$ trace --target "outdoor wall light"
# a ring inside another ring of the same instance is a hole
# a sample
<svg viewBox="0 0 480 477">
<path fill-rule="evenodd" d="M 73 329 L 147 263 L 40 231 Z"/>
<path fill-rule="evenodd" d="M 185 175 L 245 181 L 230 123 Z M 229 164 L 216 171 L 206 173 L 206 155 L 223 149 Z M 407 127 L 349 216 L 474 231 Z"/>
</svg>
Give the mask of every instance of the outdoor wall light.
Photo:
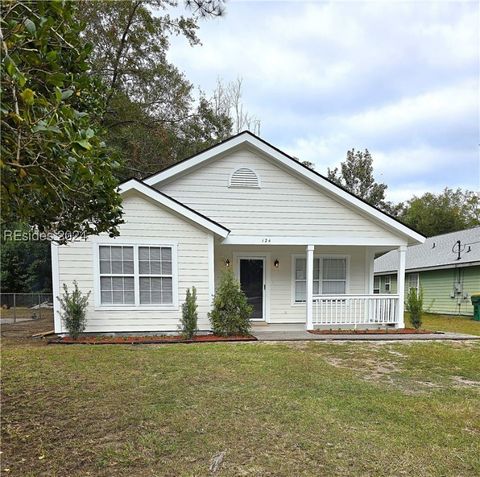
<svg viewBox="0 0 480 477">
<path fill-rule="evenodd" d="M 225 265 L 228 269 L 230 265 L 230 260 L 228 258 L 226 259 L 225 260 Z"/>
<path fill-rule="evenodd" d="M 277 259 L 275 259 L 274 263 L 274 267 L 278 269 L 279 267 L 279 260 Z"/>
</svg>

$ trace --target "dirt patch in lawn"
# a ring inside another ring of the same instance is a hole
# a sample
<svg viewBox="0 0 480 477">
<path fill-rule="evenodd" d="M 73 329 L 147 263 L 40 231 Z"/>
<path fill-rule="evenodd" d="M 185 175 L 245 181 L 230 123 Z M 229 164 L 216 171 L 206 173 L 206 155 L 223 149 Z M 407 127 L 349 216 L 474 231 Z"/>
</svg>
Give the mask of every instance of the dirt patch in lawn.
<svg viewBox="0 0 480 477">
<path fill-rule="evenodd" d="M 186 339 L 179 335 L 151 336 L 83 336 L 76 339 L 69 337 L 60 337 L 48 340 L 48 344 L 88 344 L 92 345 L 107 344 L 163 344 L 186 343 L 226 342 L 252 341 L 256 341 L 256 337 L 249 335 L 225 336 L 220 336 L 210 334 L 206 335 L 199 335 L 191 339 Z"/>
<path fill-rule="evenodd" d="M 35 345 L 42 345 L 46 344 L 46 341 L 42 339 L 33 339 L 31 335 L 50 331 L 54 329 L 53 316 L 45 316 L 40 319 L 20 322 L 13 324 L 1 324 L 1 330 L 2 346 Z"/>
<path fill-rule="evenodd" d="M 467 379 L 460 376 L 454 376 L 451 378 L 455 385 L 464 388 L 473 388 L 480 389 L 480 381 L 476 381 Z"/>
</svg>

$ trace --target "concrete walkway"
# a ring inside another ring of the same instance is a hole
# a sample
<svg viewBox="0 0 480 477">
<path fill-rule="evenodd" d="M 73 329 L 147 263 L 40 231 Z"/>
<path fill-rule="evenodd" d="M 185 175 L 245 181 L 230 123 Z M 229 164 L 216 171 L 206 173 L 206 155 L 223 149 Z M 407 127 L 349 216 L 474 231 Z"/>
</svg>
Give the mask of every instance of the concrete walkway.
<svg viewBox="0 0 480 477">
<path fill-rule="evenodd" d="M 439 334 L 380 334 L 376 335 L 368 334 L 313 334 L 306 331 L 304 324 L 253 324 L 251 333 L 260 341 L 329 341 L 333 340 L 344 341 L 410 341 L 414 340 L 418 341 L 435 340 L 479 340 L 480 336 L 446 332 Z"/>
</svg>

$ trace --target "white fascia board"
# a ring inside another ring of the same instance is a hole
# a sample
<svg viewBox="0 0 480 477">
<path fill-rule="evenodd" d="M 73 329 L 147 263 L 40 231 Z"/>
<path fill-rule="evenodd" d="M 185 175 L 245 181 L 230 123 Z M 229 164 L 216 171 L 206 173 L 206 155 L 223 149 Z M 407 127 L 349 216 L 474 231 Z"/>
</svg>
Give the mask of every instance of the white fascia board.
<svg viewBox="0 0 480 477">
<path fill-rule="evenodd" d="M 267 237 L 261 236 L 240 236 L 230 235 L 221 242 L 224 245 L 262 245 L 266 246 L 279 245 L 297 245 L 336 246 L 358 246 L 381 247 L 398 247 L 407 245 L 406 240 L 399 239 L 397 240 L 392 239 L 370 238 L 350 238 L 342 236 L 322 237 L 292 236 Z"/>
<path fill-rule="evenodd" d="M 189 208 L 175 201 L 158 191 L 154 190 L 137 180 L 132 179 L 120 185 L 119 190 L 121 195 L 133 190 L 139 192 L 144 195 L 195 223 L 216 234 L 223 238 L 227 237 L 229 233 L 229 230 L 217 224 Z"/>
<path fill-rule="evenodd" d="M 378 210 L 335 185 L 273 147 L 249 133 L 245 132 L 208 150 L 167 169 L 144 180 L 144 183 L 150 186 L 156 185 L 200 164 L 216 156 L 226 152 L 239 145 L 244 144 L 249 144 L 269 156 L 275 159 L 281 163 L 286 167 L 293 170 L 306 179 L 330 193 L 348 204 L 352 205 L 395 231 L 400 233 L 409 238 L 409 244 L 419 244 L 425 242 L 425 237 Z"/>
</svg>

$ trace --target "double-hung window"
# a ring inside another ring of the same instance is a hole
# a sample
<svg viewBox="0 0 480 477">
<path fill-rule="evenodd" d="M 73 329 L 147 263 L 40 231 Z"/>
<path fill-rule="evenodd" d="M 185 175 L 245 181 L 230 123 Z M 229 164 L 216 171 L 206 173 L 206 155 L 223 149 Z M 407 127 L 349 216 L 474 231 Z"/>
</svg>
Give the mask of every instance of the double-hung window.
<svg viewBox="0 0 480 477">
<path fill-rule="evenodd" d="M 373 293 L 376 294 L 380 294 L 380 278 L 379 276 L 375 276 L 374 279 Z"/>
<path fill-rule="evenodd" d="M 174 305 L 174 290 L 175 286 L 174 267 L 174 247 L 163 245 L 98 245 L 99 275 L 99 306 L 153 306 Z"/>
<path fill-rule="evenodd" d="M 417 290 L 418 293 L 419 289 L 419 274 L 417 273 L 412 273 L 407 275 L 406 279 L 407 285 L 406 290 L 407 288 L 407 292 L 411 289 L 413 288 Z"/>
<path fill-rule="evenodd" d="M 134 287 L 134 248 L 131 246 L 99 246 L 99 255 L 101 304 L 118 305 L 135 304 Z"/>
<path fill-rule="evenodd" d="M 346 294 L 347 270 L 347 259 L 344 257 L 315 257 L 313 263 L 313 295 L 326 294 Z M 306 258 L 302 257 L 295 257 L 294 264 L 294 299 L 295 303 L 304 303 L 306 300 Z"/>
<path fill-rule="evenodd" d="M 158 247 L 150 246 L 148 247 L 139 247 L 139 276 L 140 304 L 172 304 L 173 300 L 172 252 L 171 247 Z"/>
<path fill-rule="evenodd" d="M 385 275 L 385 282 L 384 286 L 385 290 L 386 293 L 390 293 L 391 289 L 391 277 L 387 275 L 386 277 Z"/>
</svg>

